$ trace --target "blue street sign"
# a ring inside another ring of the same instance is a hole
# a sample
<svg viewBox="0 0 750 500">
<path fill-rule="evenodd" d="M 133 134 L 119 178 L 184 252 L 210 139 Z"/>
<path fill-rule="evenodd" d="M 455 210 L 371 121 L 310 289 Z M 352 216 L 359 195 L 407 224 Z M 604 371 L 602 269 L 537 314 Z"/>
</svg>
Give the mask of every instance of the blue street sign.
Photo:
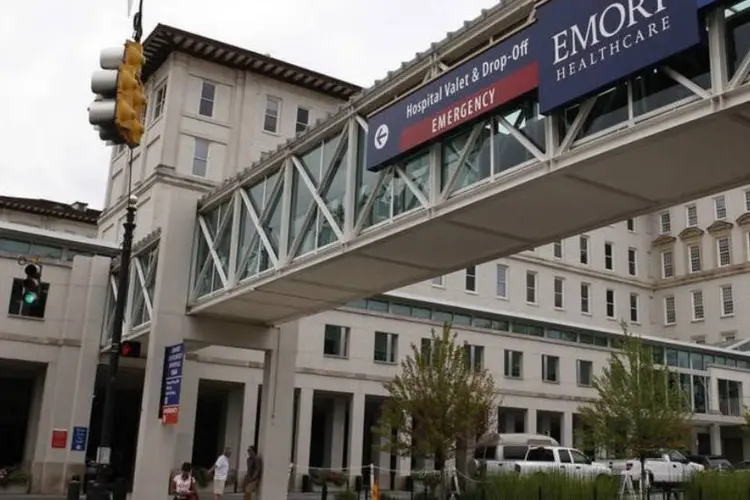
<svg viewBox="0 0 750 500">
<path fill-rule="evenodd" d="M 72 433 L 71 446 L 71 451 L 86 451 L 88 432 L 88 427 L 73 427 Z"/>
<path fill-rule="evenodd" d="M 185 354 L 184 343 L 165 347 L 165 352 L 163 378 L 164 390 L 162 404 L 163 407 L 172 406 L 179 406 L 181 384 Z"/>
<path fill-rule="evenodd" d="M 698 9 L 719 2 L 715 0 L 588 0 L 582 3 L 571 0 L 551 0 L 537 7 L 536 23 L 486 50 L 369 118 L 369 133 L 366 149 L 366 169 L 375 172 L 385 167 L 387 162 L 439 137 L 461 125 L 475 121 L 503 104 L 538 88 L 541 112 L 546 114 L 601 90 L 617 81 L 698 44 L 701 40 Z"/>
</svg>

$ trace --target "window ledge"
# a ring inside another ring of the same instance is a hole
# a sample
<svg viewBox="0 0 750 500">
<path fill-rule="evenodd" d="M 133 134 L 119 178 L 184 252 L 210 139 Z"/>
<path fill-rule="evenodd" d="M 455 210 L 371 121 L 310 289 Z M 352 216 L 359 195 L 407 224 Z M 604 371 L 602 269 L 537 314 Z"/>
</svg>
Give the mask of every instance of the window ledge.
<svg viewBox="0 0 750 500">
<path fill-rule="evenodd" d="M 499 300 L 508 301 L 508 299 L 507 295 L 505 296 L 496 295 L 495 298 Z"/>
<path fill-rule="evenodd" d="M 527 300 L 526 305 L 535 307 L 539 307 L 539 303 L 537 302 L 528 302 Z"/>
<path fill-rule="evenodd" d="M 268 135 L 275 137 L 281 137 L 281 135 L 278 131 L 274 132 L 266 130 L 265 129 L 261 127 L 261 132 Z"/>
<path fill-rule="evenodd" d="M 593 384 L 583 384 L 579 382 L 578 384 L 577 382 L 577 386 L 581 388 L 585 388 L 589 389 L 593 387 Z"/>
<path fill-rule="evenodd" d="M 431 287 L 438 289 L 440 289 L 445 290 L 445 286 L 440 284 L 431 283 Z"/>
<path fill-rule="evenodd" d="M 396 361 L 391 361 L 373 360 L 374 363 L 380 365 L 391 366 L 395 366 L 399 363 Z"/>
<path fill-rule="evenodd" d="M 699 319 L 693 318 L 691 321 L 691 323 L 703 323 L 705 322 L 705 318 L 701 318 Z"/>
<path fill-rule="evenodd" d="M 347 360 L 348 358 L 349 357 L 345 355 L 327 354 L 325 353 L 323 354 L 324 358 L 340 360 Z"/>
<path fill-rule="evenodd" d="M 558 385 L 560 384 L 560 380 L 556 381 L 544 380 L 543 378 L 543 382 L 547 384 L 551 384 Z"/>
<path fill-rule="evenodd" d="M 43 322 L 46 318 L 41 318 L 19 314 L 9 313 L 7 315 L 8 318 L 24 320 L 39 321 Z"/>
<path fill-rule="evenodd" d="M 475 290 L 464 290 L 466 294 L 477 296 L 480 294 Z"/>
<path fill-rule="evenodd" d="M 724 314 L 720 315 L 720 319 L 722 319 L 733 318 L 735 315 L 735 313 L 730 313 L 732 314 Z"/>
<path fill-rule="evenodd" d="M 504 375 L 505 380 L 506 379 L 518 381 L 523 381 L 523 377 L 521 376 L 515 377 L 517 376 L 508 375 Z"/>
</svg>

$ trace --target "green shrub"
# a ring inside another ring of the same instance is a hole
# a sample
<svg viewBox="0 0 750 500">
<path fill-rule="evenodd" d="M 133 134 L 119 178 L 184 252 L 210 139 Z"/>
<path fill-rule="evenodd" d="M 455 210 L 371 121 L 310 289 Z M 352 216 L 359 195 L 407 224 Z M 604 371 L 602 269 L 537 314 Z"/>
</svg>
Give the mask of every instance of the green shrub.
<svg viewBox="0 0 750 500">
<path fill-rule="evenodd" d="M 750 492 L 750 472 L 746 471 L 725 472 L 717 471 L 707 471 L 693 475 L 689 481 L 685 484 L 684 493 L 684 500 L 748 500 Z"/>
<path fill-rule="evenodd" d="M 357 500 L 357 494 L 349 490 L 344 490 L 346 491 L 340 491 L 335 493 L 335 497 L 334 495 L 335 500 Z"/>
<path fill-rule="evenodd" d="M 619 487 L 619 477 L 603 476 L 596 479 L 590 479 L 578 478 L 560 474 L 539 474 L 519 475 L 512 474 L 492 476 L 483 481 L 461 496 L 461 500 L 537 500 L 541 498 L 545 500 L 611 500 L 618 497 Z"/>
</svg>

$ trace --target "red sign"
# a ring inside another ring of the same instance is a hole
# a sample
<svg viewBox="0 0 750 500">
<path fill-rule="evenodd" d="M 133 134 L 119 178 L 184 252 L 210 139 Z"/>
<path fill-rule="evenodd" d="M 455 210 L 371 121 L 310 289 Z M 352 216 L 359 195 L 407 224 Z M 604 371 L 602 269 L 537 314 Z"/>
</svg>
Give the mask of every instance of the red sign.
<svg viewBox="0 0 750 500">
<path fill-rule="evenodd" d="M 68 431 L 65 429 L 52 429 L 51 446 L 53 448 L 60 449 L 64 449 L 67 447 L 68 435 Z"/>
<path fill-rule="evenodd" d="M 179 415 L 179 406 L 164 406 L 162 413 L 162 424 L 177 424 Z"/>
</svg>

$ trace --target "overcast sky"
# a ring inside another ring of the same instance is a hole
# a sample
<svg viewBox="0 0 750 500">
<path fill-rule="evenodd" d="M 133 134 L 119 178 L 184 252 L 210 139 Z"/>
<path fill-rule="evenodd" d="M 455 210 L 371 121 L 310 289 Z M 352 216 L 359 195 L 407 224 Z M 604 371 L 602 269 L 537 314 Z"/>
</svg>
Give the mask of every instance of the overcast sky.
<svg viewBox="0 0 750 500">
<path fill-rule="evenodd" d="M 0 172 L 0 194 L 53 199 L 65 202 L 84 201 L 100 209 L 104 199 L 109 151 L 88 123 L 87 108 L 93 97 L 90 91 L 90 75 L 98 66 L 98 56 L 101 48 L 119 44 L 132 34 L 132 24 L 127 15 L 127 0 L 24 0 L 7 4 L 0 19 L 1 65 L 0 100 L 2 104 Z M 493 6 L 497 0 L 179 0 L 144 0 L 145 35 L 160 22 L 286 60 L 366 87 L 442 37 L 480 14 L 481 9 Z"/>
</svg>

